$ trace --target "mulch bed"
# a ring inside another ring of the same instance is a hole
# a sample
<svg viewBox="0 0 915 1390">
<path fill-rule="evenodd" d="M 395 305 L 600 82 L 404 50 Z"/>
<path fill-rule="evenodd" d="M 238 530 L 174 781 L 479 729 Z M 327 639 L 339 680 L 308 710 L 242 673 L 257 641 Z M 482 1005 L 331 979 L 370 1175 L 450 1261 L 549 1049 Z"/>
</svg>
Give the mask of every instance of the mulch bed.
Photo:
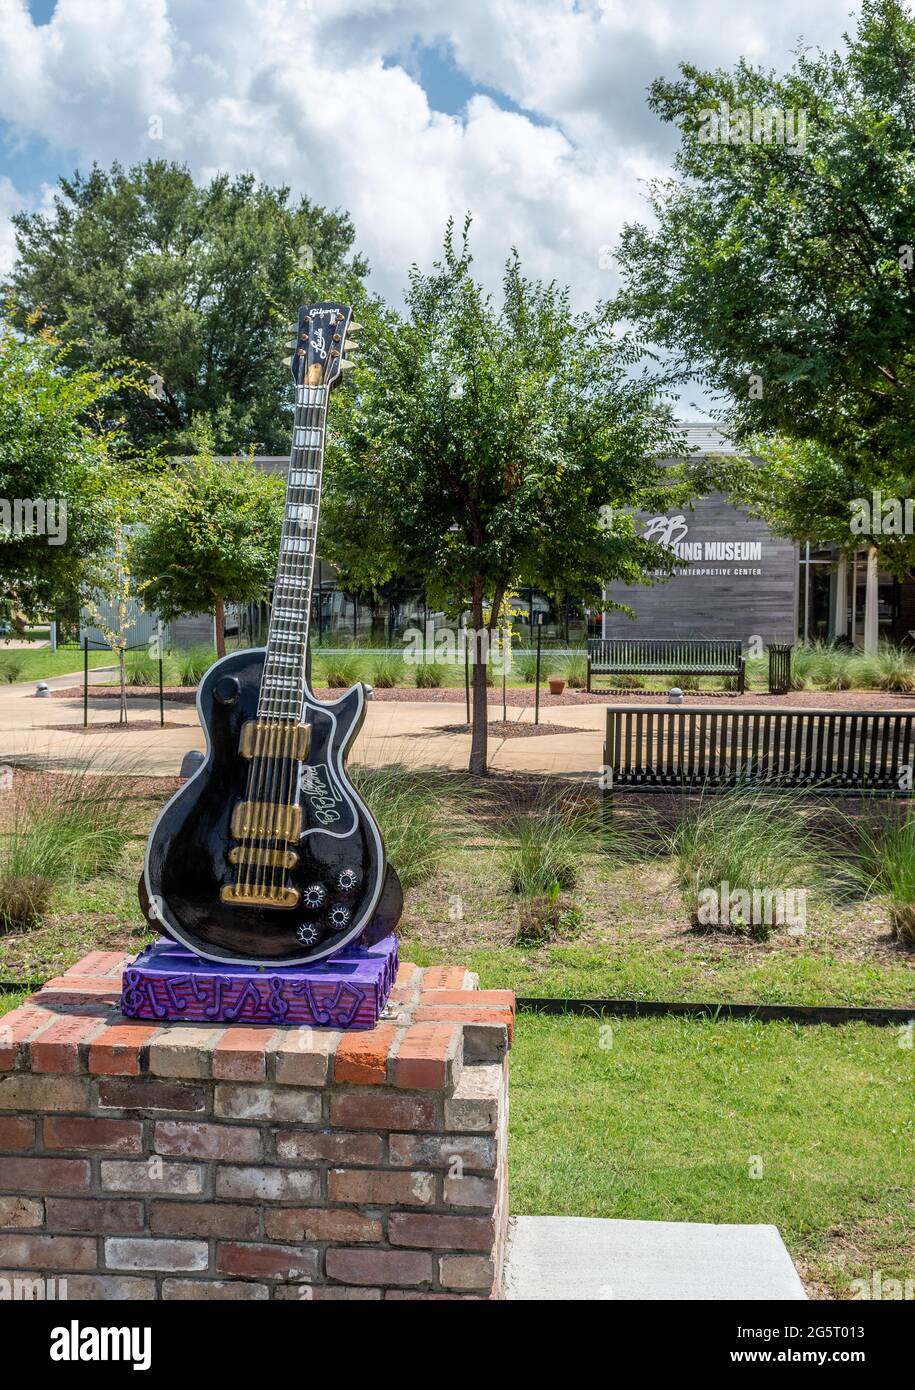
<svg viewBox="0 0 915 1390">
<path fill-rule="evenodd" d="M 124 723 L 117 721 L 93 722 L 85 726 L 74 724 L 50 725 L 49 728 L 65 732 L 70 732 L 84 734 L 109 731 L 124 731 L 128 732 L 140 730 L 186 728 L 187 726 L 174 721 L 166 721 L 161 725 L 159 720 L 143 719 L 137 719 Z"/>
<path fill-rule="evenodd" d="M 502 738 L 531 737 L 556 734 L 586 732 L 590 731 L 577 727 L 560 725 L 556 723 L 538 724 L 527 722 L 492 720 L 487 722 L 490 736 Z M 438 732 L 468 734 L 471 729 L 465 724 L 445 726 Z"/>
<path fill-rule="evenodd" d="M 725 707 L 803 708 L 849 710 L 875 710 L 915 708 L 915 694 L 875 691 L 830 692 L 819 690 L 794 691 L 782 696 L 773 696 L 756 689 L 741 696 L 734 692 L 712 691 L 684 691 L 683 705 L 718 703 Z M 622 705 L 634 703 L 646 697 L 659 703 L 666 702 L 667 691 L 640 690 L 600 691 L 568 690 L 558 697 L 541 690 L 539 703 L 542 708 L 593 704 L 604 705 Z M 420 689 L 413 687 L 375 688 L 373 699 L 380 702 L 435 703 L 464 704 L 465 690 L 459 687 Z M 535 703 L 535 690 L 528 688 L 509 688 L 506 693 L 506 704 L 513 708 L 532 708 Z M 164 698 L 171 703 L 194 705 L 196 698 L 196 687 L 165 687 Z M 108 685 L 89 685 L 90 699 L 119 699 L 119 687 Z M 158 700 L 158 687 L 128 687 L 127 694 L 130 699 Z M 83 699 L 82 685 L 52 689 L 51 696 L 61 699 Z M 319 700 L 328 701 L 338 698 L 342 691 L 316 687 L 314 693 Z M 498 707 L 502 701 L 502 689 L 492 688 L 488 692 L 490 705 Z"/>
</svg>

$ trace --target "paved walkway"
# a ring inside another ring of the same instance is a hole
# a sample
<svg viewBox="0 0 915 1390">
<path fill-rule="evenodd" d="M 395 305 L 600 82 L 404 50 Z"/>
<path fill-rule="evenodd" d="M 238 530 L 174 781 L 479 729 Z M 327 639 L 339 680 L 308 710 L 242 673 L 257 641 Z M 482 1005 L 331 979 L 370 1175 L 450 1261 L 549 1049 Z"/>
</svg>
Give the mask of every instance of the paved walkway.
<svg viewBox="0 0 915 1390">
<path fill-rule="evenodd" d="M 25 757 L 43 765 L 66 767 L 90 762 L 97 770 L 116 770 L 138 775 L 175 776 L 186 751 L 206 748 L 195 705 L 165 702 L 166 722 L 180 727 L 130 730 L 130 721 L 159 720 L 158 697 L 129 699 L 128 731 L 82 732 L 82 699 L 36 698 L 34 681 L 0 687 L 0 760 Z M 470 749 L 470 733 L 446 731 L 464 720 L 463 706 L 449 703 L 369 701 L 365 722 L 352 751 L 352 759 L 372 766 L 403 762 L 409 765 L 466 768 Z M 509 738 L 490 737 L 490 764 L 496 768 L 517 771 L 595 773 L 600 765 L 605 717 L 603 704 L 542 708 L 540 721 L 575 728 L 575 733 Z M 89 700 L 89 723 L 104 724 L 117 719 L 117 703 L 107 699 Z M 510 722 L 533 722 L 533 709 L 514 707 L 507 712 Z M 78 683 L 82 674 L 70 674 L 48 680 L 49 687 L 65 688 Z M 491 709 L 492 718 L 501 718 L 500 706 Z"/>
<path fill-rule="evenodd" d="M 565 1301 L 608 1300 L 746 1301 L 803 1300 L 808 1297 L 775 1225 L 721 1225 L 702 1223 L 531 1216 L 513 1219 L 506 1279 L 509 1300 Z"/>
</svg>

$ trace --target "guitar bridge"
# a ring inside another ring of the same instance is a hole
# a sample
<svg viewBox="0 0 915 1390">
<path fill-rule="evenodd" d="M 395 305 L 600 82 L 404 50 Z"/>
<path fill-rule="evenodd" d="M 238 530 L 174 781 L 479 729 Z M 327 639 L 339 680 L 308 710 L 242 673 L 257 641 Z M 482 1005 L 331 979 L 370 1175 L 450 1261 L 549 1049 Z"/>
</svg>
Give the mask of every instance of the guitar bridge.
<svg viewBox="0 0 915 1390">
<path fill-rule="evenodd" d="M 276 908 L 291 908 L 298 904 L 300 896 L 298 889 L 281 885 L 248 885 L 244 883 L 223 886 L 220 891 L 220 899 L 229 905 L 248 906 L 260 906 Z"/>
<path fill-rule="evenodd" d="M 236 865 L 250 865 L 258 867 L 271 867 L 287 869 L 293 869 L 298 862 L 298 856 L 293 850 L 276 850 L 257 847 L 242 846 L 231 847 L 227 856 L 230 863 Z"/>
</svg>

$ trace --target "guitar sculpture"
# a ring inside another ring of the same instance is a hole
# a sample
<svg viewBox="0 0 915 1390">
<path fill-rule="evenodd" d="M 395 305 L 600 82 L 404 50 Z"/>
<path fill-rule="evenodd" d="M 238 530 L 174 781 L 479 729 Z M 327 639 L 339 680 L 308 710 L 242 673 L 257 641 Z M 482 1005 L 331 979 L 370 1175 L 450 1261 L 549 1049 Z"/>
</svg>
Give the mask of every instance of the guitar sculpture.
<svg viewBox="0 0 915 1390">
<path fill-rule="evenodd" d="M 364 933 L 366 945 L 391 931 L 401 914 L 402 896 L 395 871 L 387 866 L 379 828 L 346 775 L 345 755 L 364 718 L 365 688 L 359 683 L 333 702 L 318 702 L 308 686 L 307 653 L 328 395 L 346 364 L 342 354 L 352 324 L 350 308 L 325 302 L 300 310 L 292 366 L 295 389 L 295 420 L 281 545 L 266 649 L 236 651 L 217 661 L 200 682 L 197 703 L 209 750 L 199 770 L 164 807 L 151 832 L 139 893 L 144 910 L 167 933 L 204 958 L 225 962 L 300 965 L 330 956 Z"/>
</svg>

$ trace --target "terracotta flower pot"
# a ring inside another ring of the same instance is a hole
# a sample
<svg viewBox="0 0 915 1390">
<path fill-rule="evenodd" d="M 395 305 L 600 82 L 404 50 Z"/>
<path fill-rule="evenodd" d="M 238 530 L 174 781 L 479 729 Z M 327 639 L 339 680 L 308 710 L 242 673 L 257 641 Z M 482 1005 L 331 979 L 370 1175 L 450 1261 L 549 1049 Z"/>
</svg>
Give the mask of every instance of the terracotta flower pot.
<svg viewBox="0 0 915 1390">
<path fill-rule="evenodd" d="M 551 695 L 562 695 L 566 683 L 564 678 L 558 677 L 549 677 L 548 682 Z"/>
</svg>

